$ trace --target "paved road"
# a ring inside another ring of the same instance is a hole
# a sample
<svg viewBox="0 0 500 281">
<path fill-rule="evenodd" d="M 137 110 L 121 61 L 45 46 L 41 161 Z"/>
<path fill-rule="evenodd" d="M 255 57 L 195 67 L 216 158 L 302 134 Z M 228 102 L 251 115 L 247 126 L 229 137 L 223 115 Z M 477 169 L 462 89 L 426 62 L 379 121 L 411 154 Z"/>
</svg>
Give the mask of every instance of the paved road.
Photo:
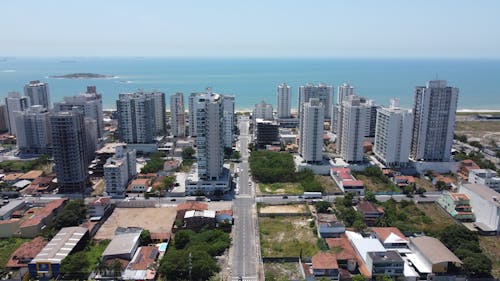
<svg viewBox="0 0 500 281">
<path fill-rule="evenodd" d="M 377 195 L 376 197 L 378 201 L 384 202 L 392 198 L 396 201 L 401 202 L 399 201 L 406 200 L 412 200 L 416 202 L 432 202 L 436 201 L 441 197 L 441 193 L 431 193 L 423 197 L 416 195 L 414 197 L 410 198 L 405 195 Z M 305 199 L 301 197 L 297 196 L 293 196 L 289 195 L 287 198 L 283 198 L 283 196 L 273 196 L 257 197 L 255 202 L 259 202 L 269 204 L 280 204 L 296 202 L 312 202 L 314 199 Z M 344 195 L 331 195 L 327 196 L 323 196 L 322 200 L 332 202 L 334 202 L 337 197 L 344 197 Z"/>
<path fill-rule="evenodd" d="M 260 263 L 258 244 L 256 238 L 257 233 L 256 228 L 255 195 L 254 184 L 249 181 L 248 168 L 248 156 L 247 147 L 249 139 L 249 118 L 244 119 L 240 119 L 238 123 L 240 131 L 240 136 L 238 144 L 242 159 L 238 166 L 238 181 L 237 185 L 238 193 L 235 200 L 233 202 L 233 206 L 235 218 L 235 234 L 233 242 L 234 246 L 234 250 L 232 260 L 232 277 L 236 280 L 240 277 L 244 280 L 258 280 Z"/>
</svg>

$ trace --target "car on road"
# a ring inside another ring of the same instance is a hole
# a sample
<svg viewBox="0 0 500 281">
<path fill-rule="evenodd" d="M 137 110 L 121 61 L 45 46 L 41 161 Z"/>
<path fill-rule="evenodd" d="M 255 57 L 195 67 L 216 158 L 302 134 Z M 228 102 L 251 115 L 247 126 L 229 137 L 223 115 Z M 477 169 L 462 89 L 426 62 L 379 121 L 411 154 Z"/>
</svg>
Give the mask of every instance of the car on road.
<svg viewBox="0 0 500 281">
<path fill-rule="evenodd" d="M 169 201 L 177 201 L 175 200 L 177 199 L 173 198 Z"/>
<path fill-rule="evenodd" d="M 289 196 L 286 195 L 282 196 L 282 199 L 288 199 L 288 197 Z"/>
</svg>

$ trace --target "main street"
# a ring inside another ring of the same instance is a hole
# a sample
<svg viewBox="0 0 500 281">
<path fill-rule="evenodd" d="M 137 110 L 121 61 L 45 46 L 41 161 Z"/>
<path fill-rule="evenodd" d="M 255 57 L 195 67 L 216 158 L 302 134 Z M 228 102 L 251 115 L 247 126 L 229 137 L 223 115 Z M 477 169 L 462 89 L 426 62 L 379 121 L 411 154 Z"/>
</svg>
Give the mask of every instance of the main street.
<svg viewBox="0 0 500 281">
<path fill-rule="evenodd" d="M 238 144 L 242 162 L 238 166 L 238 170 L 237 195 L 233 202 L 233 207 L 235 219 L 235 226 L 234 224 L 235 233 L 233 242 L 234 248 L 232 259 L 232 271 L 233 279 L 250 280 L 259 280 L 260 262 L 256 226 L 255 196 L 254 185 L 249 179 L 248 166 L 248 160 L 249 154 L 247 148 L 250 136 L 249 133 L 249 121 L 248 117 L 243 117 L 238 120 L 238 124 L 240 132 Z"/>
</svg>

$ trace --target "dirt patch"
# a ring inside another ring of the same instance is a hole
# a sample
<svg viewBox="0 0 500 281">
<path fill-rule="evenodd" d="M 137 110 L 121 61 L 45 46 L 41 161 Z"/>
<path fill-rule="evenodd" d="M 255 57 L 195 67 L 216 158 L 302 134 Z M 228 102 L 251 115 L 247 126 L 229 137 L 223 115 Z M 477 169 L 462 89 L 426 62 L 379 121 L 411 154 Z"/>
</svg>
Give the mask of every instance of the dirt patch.
<svg viewBox="0 0 500 281">
<path fill-rule="evenodd" d="M 274 206 L 264 206 L 260 208 L 260 213 L 272 214 L 283 213 L 303 213 L 307 212 L 306 206 L 304 205 L 278 205 Z"/>
<path fill-rule="evenodd" d="M 480 244 L 484 251 L 490 258 L 493 262 L 492 275 L 497 278 L 500 278 L 500 237 L 498 236 L 479 236 L 480 242 Z"/>
<path fill-rule="evenodd" d="M 285 276 L 289 279 L 286 280 L 302 280 L 302 275 L 300 269 L 300 264 L 297 262 L 293 263 L 264 263 L 264 268 L 266 279 L 272 280 L 272 278 L 277 278 Z"/>
<path fill-rule="evenodd" d="M 152 232 L 171 232 L 172 226 L 175 220 L 176 214 L 176 207 L 164 207 L 162 208 L 116 208 L 113 213 L 101 227 L 94 238 L 99 240 L 108 239 L 112 239 L 115 231 L 117 227 L 141 227 Z"/>
</svg>

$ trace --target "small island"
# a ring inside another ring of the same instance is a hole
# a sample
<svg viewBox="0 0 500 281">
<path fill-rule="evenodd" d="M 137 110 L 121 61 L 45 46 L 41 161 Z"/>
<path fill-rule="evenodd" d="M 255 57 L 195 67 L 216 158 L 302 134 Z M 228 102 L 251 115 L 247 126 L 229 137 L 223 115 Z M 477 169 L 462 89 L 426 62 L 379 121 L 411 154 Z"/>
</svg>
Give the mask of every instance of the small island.
<svg viewBox="0 0 500 281">
<path fill-rule="evenodd" d="M 49 78 L 66 79 L 104 79 L 113 78 L 116 76 L 99 74 L 91 73 L 71 73 L 73 74 L 59 75 L 55 75 L 49 76 Z"/>
</svg>

